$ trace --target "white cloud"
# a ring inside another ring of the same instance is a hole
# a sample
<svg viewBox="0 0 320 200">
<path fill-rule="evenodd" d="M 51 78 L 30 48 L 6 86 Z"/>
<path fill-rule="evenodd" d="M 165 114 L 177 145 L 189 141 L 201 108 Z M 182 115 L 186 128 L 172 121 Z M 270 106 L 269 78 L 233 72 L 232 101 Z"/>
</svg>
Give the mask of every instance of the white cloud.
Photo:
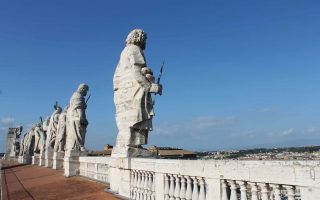
<svg viewBox="0 0 320 200">
<path fill-rule="evenodd" d="M 294 130 L 296 130 L 294 128 L 291 128 L 287 129 L 281 132 L 280 135 L 283 136 L 289 136 L 294 134 Z"/>
<path fill-rule="evenodd" d="M 0 120 L 0 125 L 5 126 L 12 125 L 15 121 L 15 119 L 11 117 L 1 117 Z"/>
</svg>

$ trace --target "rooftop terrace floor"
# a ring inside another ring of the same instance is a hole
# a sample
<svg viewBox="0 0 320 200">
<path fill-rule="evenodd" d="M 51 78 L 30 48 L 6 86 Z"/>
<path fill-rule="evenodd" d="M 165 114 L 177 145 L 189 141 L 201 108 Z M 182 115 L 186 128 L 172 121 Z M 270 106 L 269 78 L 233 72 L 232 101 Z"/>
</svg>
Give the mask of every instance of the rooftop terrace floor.
<svg viewBox="0 0 320 200">
<path fill-rule="evenodd" d="M 54 200 L 58 199 L 81 200 L 98 200 L 102 199 L 113 200 L 120 199 L 113 195 L 104 191 L 108 186 L 97 182 L 78 177 L 67 178 L 63 176 L 63 170 L 57 170 L 31 165 L 15 165 L 17 166 L 5 167 L 2 171 L 2 194 L 3 200 L 27 200 L 31 199 L 42 200 Z"/>
</svg>

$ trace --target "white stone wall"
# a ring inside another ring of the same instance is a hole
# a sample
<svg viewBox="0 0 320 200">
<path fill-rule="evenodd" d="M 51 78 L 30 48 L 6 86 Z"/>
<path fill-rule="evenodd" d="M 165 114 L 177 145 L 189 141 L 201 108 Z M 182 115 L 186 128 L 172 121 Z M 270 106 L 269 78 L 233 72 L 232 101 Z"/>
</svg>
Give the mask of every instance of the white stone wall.
<svg viewBox="0 0 320 200">
<path fill-rule="evenodd" d="M 80 167 L 79 171 L 80 175 L 86 177 L 96 180 L 106 183 L 109 183 L 109 165 L 110 160 L 108 158 L 104 157 L 79 157 Z"/>
<path fill-rule="evenodd" d="M 123 158 L 97 157 L 80 157 L 80 175 L 104 182 L 110 183 L 111 189 L 123 196 L 133 199 L 154 199 L 159 200 L 170 199 L 225 200 L 235 200 L 239 199 L 244 200 L 250 199 L 255 200 L 282 200 L 284 197 L 289 200 L 301 199 L 304 200 L 320 200 L 320 161 L 241 161 L 225 160 L 221 161 L 211 160 L 183 160 L 134 158 L 129 159 Z"/>
</svg>

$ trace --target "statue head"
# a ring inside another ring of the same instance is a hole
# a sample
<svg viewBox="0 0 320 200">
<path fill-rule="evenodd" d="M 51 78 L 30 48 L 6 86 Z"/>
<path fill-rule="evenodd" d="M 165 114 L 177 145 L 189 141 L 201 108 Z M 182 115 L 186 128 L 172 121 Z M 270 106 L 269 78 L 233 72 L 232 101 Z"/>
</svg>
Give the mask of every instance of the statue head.
<svg viewBox="0 0 320 200">
<path fill-rule="evenodd" d="M 147 34 L 141 29 L 135 29 L 131 31 L 128 35 L 126 41 L 126 45 L 131 44 L 133 44 L 141 47 L 142 51 L 143 50 L 146 48 L 146 44 Z"/>
<path fill-rule="evenodd" d="M 61 113 L 62 112 L 62 108 L 60 106 L 56 106 L 56 111 L 57 113 Z"/>
<path fill-rule="evenodd" d="M 78 92 L 84 96 L 86 96 L 89 89 L 89 86 L 86 84 L 83 83 L 79 85 L 77 91 Z"/>
<path fill-rule="evenodd" d="M 18 138 L 21 134 L 23 129 L 23 125 L 22 127 L 21 125 L 16 128 L 16 134 Z"/>
</svg>

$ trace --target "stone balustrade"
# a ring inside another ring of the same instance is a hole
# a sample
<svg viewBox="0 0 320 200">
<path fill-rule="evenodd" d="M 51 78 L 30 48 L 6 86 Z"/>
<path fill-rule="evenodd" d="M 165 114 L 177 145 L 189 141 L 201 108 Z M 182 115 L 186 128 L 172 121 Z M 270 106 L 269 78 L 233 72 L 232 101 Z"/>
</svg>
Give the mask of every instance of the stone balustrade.
<svg viewBox="0 0 320 200">
<path fill-rule="evenodd" d="M 104 157 L 80 157 L 79 160 L 80 163 L 79 172 L 80 175 L 88 178 L 100 181 L 100 182 L 109 183 L 109 162 L 108 158 Z"/>
<path fill-rule="evenodd" d="M 211 160 L 184 160 L 133 158 L 87 157 L 80 157 L 80 175 L 96 180 L 108 183 L 113 191 L 127 198 L 141 200 L 319 200 L 320 194 L 320 161 L 243 161 L 225 160 L 221 161 Z"/>
<path fill-rule="evenodd" d="M 164 188 L 164 199 L 167 200 L 206 200 L 206 184 L 204 178 L 200 177 L 194 177 L 183 175 L 179 175 L 165 174 L 164 176 L 165 181 Z"/>
<path fill-rule="evenodd" d="M 154 178 L 154 174 L 153 172 L 137 170 L 133 170 L 131 171 L 130 188 L 130 197 L 131 199 L 140 200 L 154 200 L 155 198 Z"/>
<path fill-rule="evenodd" d="M 242 181 L 232 180 L 221 180 L 221 190 L 222 188 L 221 200 L 301 200 L 300 190 L 298 186 L 286 185 L 275 184 L 267 183 L 262 183 Z"/>
</svg>

